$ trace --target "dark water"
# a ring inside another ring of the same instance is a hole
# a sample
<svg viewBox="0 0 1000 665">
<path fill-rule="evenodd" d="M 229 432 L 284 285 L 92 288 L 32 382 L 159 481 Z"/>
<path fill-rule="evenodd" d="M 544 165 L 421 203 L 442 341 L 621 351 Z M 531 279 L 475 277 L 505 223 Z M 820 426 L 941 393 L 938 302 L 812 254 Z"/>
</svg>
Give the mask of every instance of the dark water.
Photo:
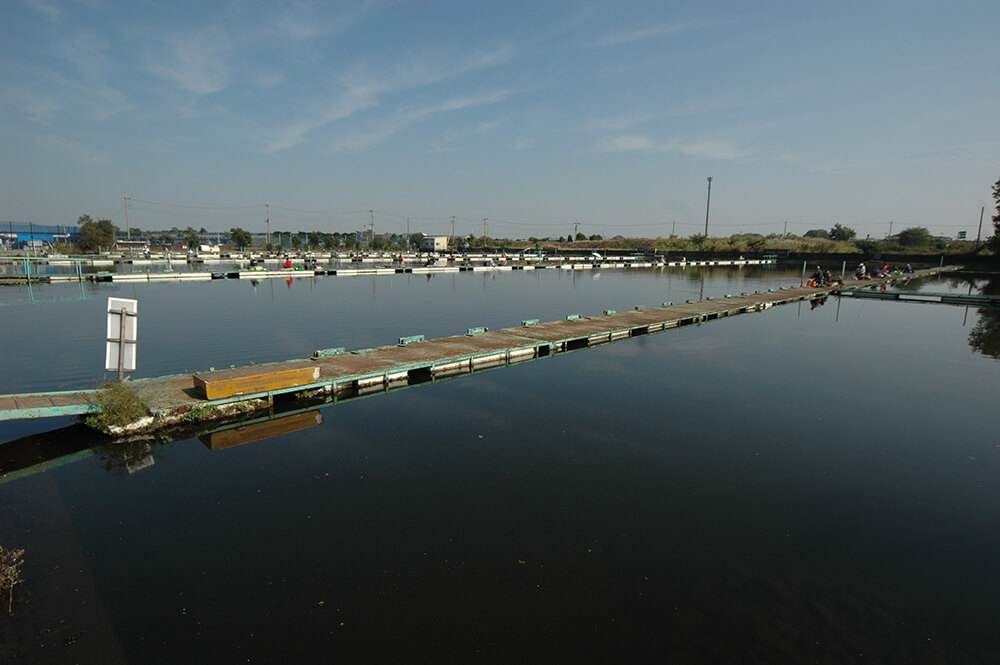
<svg viewBox="0 0 1000 665">
<path fill-rule="evenodd" d="M 25 576 L 0 646 L 13 662 L 726 662 L 994 663 L 1000 656 L 994 606 L 1000 591 L 1000 442 L 996 404 L 1000 363 L 969 343 L 974 327 L 995 325 L 988 312 L 941 305 L 829 299 L 822 306 L 791 305 L 325 408 L 319 425 L 253 443 L 213 451 L 196 436 L 79 453 L 77 461 L 0 484 L 0 544 L 25 548 Z M 798 274 L 717 270 L 704 272 L 502 273 L 261 282 L 256 291 L 246 282 L 87 287 L 88 300 L 0 308 L 5 365 L 0 392 L 87 386 L 99 377 L 104 301 L 108 295 L 139 298 L 141 376 L 305 355 L 317 347 L 372 347 L 408 334 L 451 335 L 471 326 L 508 327 L 525 318 L 549 319 L 798 283 Z M 0 442 L 69 424 L 65 421 L 0 423 Z M 85 435 L 70 428 L 48 438 L 71 447 Z M 943 282 L 917 288 L 962 290 L 962 284 Z"/>
</svg>

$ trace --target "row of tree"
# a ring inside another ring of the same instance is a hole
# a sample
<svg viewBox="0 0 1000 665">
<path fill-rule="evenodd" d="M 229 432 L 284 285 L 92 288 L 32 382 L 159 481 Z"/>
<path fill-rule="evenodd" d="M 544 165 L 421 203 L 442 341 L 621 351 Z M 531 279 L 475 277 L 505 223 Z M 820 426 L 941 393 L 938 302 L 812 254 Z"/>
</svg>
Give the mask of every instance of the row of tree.
<svg viewBox="0 0 1000 665">
<path fill-rule="evenodd" d="M 332 249 L 340 247 L 355 249 L 364 246 L 380 251 L 420 247 L 424 238 L 422 232 L 406 236 L 394 234 L 377 236 L 365 242 L 358 233 L 327 233 L 313 231 L 305 234 L 293 234 L 290 239 L 293 249 Z M 91 253 L 111 248 L 121 231 L 108 219 L 93 220 L 89 214 L 79 216 L 80 238 L 77 243 L 79 251 Z M 926 227 L 910 227 L 886 240 L 890 246 L 905 250 L 943 249 L 948 240 L 933 236 Z M 885 242 L 856 239 L 856 230 L 837 223 L 829 230 L 813 229 L 806 232 L 803 237 L 853 243 L 864 253 L 886 250 Z M 208 233 L 203 227 L 199 232 L 190 226 L 183 230 L 175 228 L 159 234 L 155 239 L 166 246 L 180 240 L 188 248 L 197 248 L 201 241 L 201 235 Z M 449 238 L 449 249 L 460 251 L 465 249 L 479 247 L 507 247 L 512 241 L 470 235 Z M 992 217 L 995 232 L 988 242 L 994 252 L 1000 254 L 1000 178 L 991 186 L 997 212 Z M 244 229 L 236 227 L 229 230 L 229 242 L 241 250 L 252 247 L 252 234 Z M 757 234 L 748 234 L 738 237 L 750 251 L 761 251 L 766 245 L 766 238 Z M 604 240 L 599 234 L 589 236 L 579 233 L 558 238 L 555 242 L 592 241 Z M 691 244 L 696 248 L 702 248 L 710 238 L 702 233 L 690 237 Z M 527 241 L 537 248 L 544 242 L 554 241 L 532 237 Z M 138 235 L 143 233 L 138 229 L 133 230 Z"/>
</svg>

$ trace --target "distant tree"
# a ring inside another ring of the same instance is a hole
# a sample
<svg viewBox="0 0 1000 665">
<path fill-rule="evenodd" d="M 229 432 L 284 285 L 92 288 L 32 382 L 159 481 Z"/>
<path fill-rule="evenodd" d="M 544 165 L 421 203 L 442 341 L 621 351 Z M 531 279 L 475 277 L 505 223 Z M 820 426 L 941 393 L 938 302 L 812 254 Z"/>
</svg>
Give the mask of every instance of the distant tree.
<svg viewBox="0 0 1000 665">
<path fill-rule="evenodd" d="M 168 233 L 164 232 L 159 235 L 157 239 L 162 244 L 168 246 L 172 244 L 174 240 L 173 236 Z"/>
<path fill-rule="evenodd" d="M 921 247 L 929 245 L 933 243 L 934 239 L 927 228 L 923 227 L 910 227 L 900 232 L 894 237 L 902 247 Z"/>
<path fill-rule="evenodd" d="M 201 227 L 198 233 L 203 234 L 207 234 L 208 232 L 205 227 Z"/>
<path fill-rule="evenodd" d="M 815 229 L 807 231 L 804 235 L 804 237 L 809 238 L 813 238 L 826 239 L 830 238 L 830 234 L 826 230 L 822 229 Z"/>
<path fill-rule="evenodd" d="M 425 237 L 423 233 L 418 232 L 410 235 L 410 246 L 418 248 L 422 246 Z"/>
<path fill-rule="evenodd" d="M 865 239 L 857 239 L 853 241 L 855 245 L 864 256 L 869 257 L 874 256 L 880 253 L 881 246 L 879 242 L 875 240 Z"/>
<path fill-rule="evenodd" d="M 325 249 L 330 250 L 334 249 L 338 244 L 338 238 L 334 234 L 324 233 L 322 237 L 322 243 Z"/>
<path fill-rule="evenodd" d="M 992 185 L 992 193 L 995 203 L 996 213 L 991 217 L 994 225 L 994 234 L 990 240 L 990 245 L 994 252 L 1000 254 L 1000 178 Z"/>
<path fill-rule="evenodd" d="M 374 250 L 383 250 L 388 247 L 389 241 L 383 236 L 375 236 L 372 240 L 370 246 Z"/>
<path fill-rule="evenodd" d="M 699 234 L 695 233 L 690 238 L 691 242 L 695 245 L 696 248 L 700 248 L 705 245 L 706 241 L 708 240 L 708 236 L 704 234 Z"/>
<path fill-rule="evenodd" d="M 96 252 L 103 248 L 110 248 L 115 242 L 117 229 L 109 219 L 102 219 L 95 221 L 89 216 L 85 214 L 78 218 L 78 224 L 80 228 L 80 239 L 76 242 L 82 252 Z"/>
<path fill-rule="evenodd" d="M 311 248 L 317 248 L 321 246 L 323 239 L 323 233 L 316 231 L 307 233 L 308 246 Z"/>
<path fill-rule="evenodd" d="M 293 249 L 297 250 L 301 248 L 303 244 L 301 237 L 297 234 L 291 236 L 291 245 Z"/>
<path fill-rule="evenodd" d="M 763 237 L 752 237 L 747 240 L 747 245 L 750 250 L 754 252 L 758 252 L 762 251 L 766 243 L 766 239 Z"/>
<path fill-rule="evenodd" d="M 195 249 L 199 247 L 200 243 L 200 238 L 197 231 L 196 231 L 190 226 L 183 231 L 184 245 L 190 249 Z"/>
<path fill-rule="evenodd" d="M 251 246 L 252 242 L 252 237 L 251 233 L 241 228 L 238 227 L 230 229 L 230 238 L 232 243 L 237 246 L 237 248 L 241 250 Z"/>
<path fill-rule="evenodd" d="M 855 238 L 856 234 L 855 230 L 837 223 L 833 227 L 829 232 L 828 237 L 833 240 L 844 241 L 849 241 Z"/>
<path fill-rule="evenodd" d="M 594 241 L 599 241 L 603 240 L 603 237 L 599 234 L 594 234 L 590 236 L 589 235 L 589 240 Z"/>
<path fill-rule="evenodd" d="M 577 232 L 575 236 L 575 240 L 578 241 L 583 241 L 587 239 L 585 235 L 583 233 Z"/>
</svg>

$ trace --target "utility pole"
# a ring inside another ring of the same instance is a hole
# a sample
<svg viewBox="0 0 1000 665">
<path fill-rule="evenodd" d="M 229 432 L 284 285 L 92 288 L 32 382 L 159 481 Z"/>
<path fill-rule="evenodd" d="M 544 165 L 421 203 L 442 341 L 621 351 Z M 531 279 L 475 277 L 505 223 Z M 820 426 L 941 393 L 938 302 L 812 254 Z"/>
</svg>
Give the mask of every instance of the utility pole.
<svg viewBox="0 0 1000 665">
<path fill-rule="evenodd" d="M 574 224 L 574 235 L 573 240 L 575 241 L 579 232 L 578 231 L 579 223 L 577 222 L 575 223 Z"/>
<path fill-rule="evenodd" d="M 131 240 L 130 234 L 130 230 L 128 216 L 128 202 L 129 198 L 126 194 L 123 197 L 124 202 L 125 220 L 126 226 L 127 240 Z"/>
<path fill-rule="evenodd" d="M 453 214 L 451 217 L 451 231 L 450 240 L 453 240 L 455 231 L 455 217 Z"/>
<path fill-rule="evenodd" d="M 370 230 L 371 228 L 370 244 L 372 244 L 374 240 L 374 214 L 372 209 L 369 210 L 370 216 Z"/>
<path fill-rule="evenodd" d="M 487 236 L 487 222 L 488 218 L 484 217 L 483 219 L 484 229 L 483 235 L 484 239 L 484 241 Z"/>
<path fill-rule="evenodd" d="M 889 232 L 887 238 L 891 238 L 892 234 L 893 219 L 890 219 Z"/>
<path fill-rule="evenodd" d="M 712 177 L 710 175 L 707 179 L 708 195 L 707 193 L 706 211 L 705 232 L 705 236 L 708 237 L 709 214 Z"/>
<path fill-rule="evenodd" d="M 676 228 L 676 220 L 672 221 L 672 226 L 671 237 L 675 237 L 676 233 L 675 234 Z"/>
<path fill-rule="evenodd" d="M 410 242 L 410 238 L 409 217 L 407 217 L 406 220 L 406 231 L 407 243 L 407 247 L 409 247 Z"/>
<path fill-rule="evenodd" d="M 784 227 L 783 236 L 787 236 L 787 218 L 784 223 Z"/>
<path fill-rule="evenodd" d="M 978 249 L 980 244 L 981 231 L 984 214 L 985 206 L 981 207 L 981 213 L 979 223 L 979 229 L 977 232 L 976 248 Z"/>
<path fill-rule="evenodd" d="M 267 235 L 265 246 L 265 250 L 269 249 L 271 242 L 271 237 L 269 217 L 269 203 L 265 203 L 266 211 Z"/>
</svg>

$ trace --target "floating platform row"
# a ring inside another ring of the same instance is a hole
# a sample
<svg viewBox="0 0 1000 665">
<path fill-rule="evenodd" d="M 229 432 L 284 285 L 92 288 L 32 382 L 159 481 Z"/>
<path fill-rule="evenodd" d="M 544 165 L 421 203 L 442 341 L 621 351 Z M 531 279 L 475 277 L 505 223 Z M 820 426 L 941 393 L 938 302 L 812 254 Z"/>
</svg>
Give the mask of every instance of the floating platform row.
<svg viewBox="0 0 1000 665">
<path fill-rule="evenodd" d="M 151 414 L 135 427 L 155 430 L 190 418 L 192 409 L 200 421 L 230 416 L 236 411 L 251 411 L 272 406 L 274 397 L 288 393 L 315 393 L 334 401 L 381 392 L 533 360 L 736 315 L 763 311 L 777 305 L 823 297 L 838 292 L 934 274 L 950 268 L 936 268 L 905 276 L 863 281 L 850 281 L 842 287 L 790 287 L 675 304 L 669 302 L 622 312 L 607 310 L 599 315 L 568 314 L 563 320 L 542 322 L 532 319 L 522 321 L 519 326 L 495 330 L 471 327 L 465 334 L 429 340 L 418 334 L 399 338 L 395 345 L 353 351 L 337 348 L 317 350 L 311 358 L 129 381 Z M 96 410 L 96 391 L 0 395 L 0 420 L 89 413 Z"/>
<path fill-rule="evenodd" d="M 764 265 L 773 264 L 773 261 L 754 259 L 738 260 L 675 261 L 667 262 L 569 262 L 549 265 L 525 263 L 521 264 L 489 265 L 440 263 L 431 265 L 364 267 L 257 269 L 249 270 L 243 269 L 226 271 L 146 272 L 118 273 L 105 272 L 85 275 L 85 279 L 102 282 L 171 281 L 209 281 L 215 279 L 236 279 L 303 278 L 321 276 L 356 276 L 410 274 L 437 274 L 467 272 L 492 272 L 544 270 L 591 270 L 646 269 L 662 267 L 711 267 Z M 75 275 L 49 275 L 48 282 L 78 281 L 82 277 Z"/>
</svg>

